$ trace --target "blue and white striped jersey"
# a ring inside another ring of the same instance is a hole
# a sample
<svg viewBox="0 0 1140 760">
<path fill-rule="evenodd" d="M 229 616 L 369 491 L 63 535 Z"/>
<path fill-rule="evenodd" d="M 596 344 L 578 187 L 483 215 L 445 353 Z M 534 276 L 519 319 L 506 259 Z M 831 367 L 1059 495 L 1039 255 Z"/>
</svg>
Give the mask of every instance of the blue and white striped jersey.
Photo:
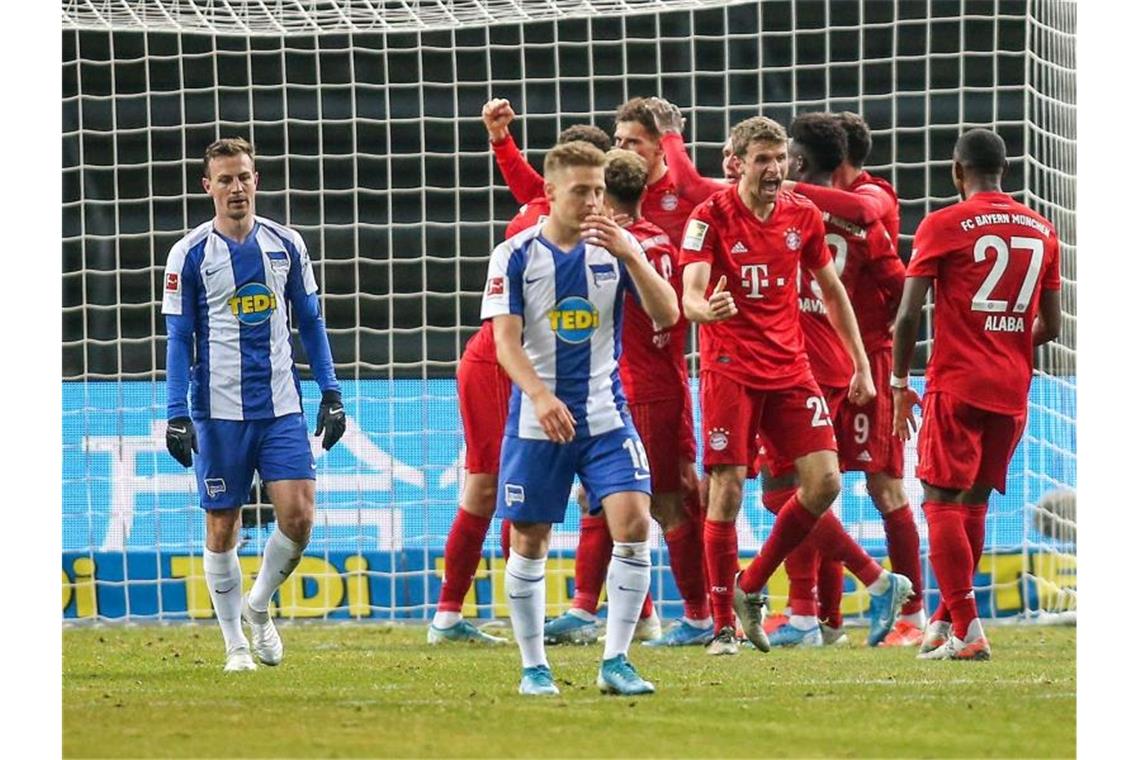
<svg viewBox="0 0 1140 760">
<path fill-rule="evenodd" d="M 501 315 L 521 315 L 523 322 L 523 348 L 539 377 L 569 409 L 577 424 L 576 437 L 596 436 L 623 426 L 627 410 L 618 369 L 621 346 L 623 298 L 626 292 L 635 288 L 624 264 L 604 248 L 583 244 L 566 253 L 542 237 L 540 224 L 519 233 L 498 246 L 492 253 L 480 316 L 485 320 Z M 527 439 L 547 440 L 530 400 L 517 386 L 513 387 L 505 435 Z M 640 245 L 630 236 L 636 250 L 641 251 Z"/>
<path fill-rule="evenodd" d="M 166 264 L 162 311 L 167 317 L 168 343 L 168 418 L 183 416 L 235 420 L 266 419 L 301 412 L 301 391 L 293 357 L 286 303 L 291 309 L 321 390 L 338 389 L 327 340 L 316 297 L 317 286 L 305 244 L 298 232 L 261 217 L 255 217 L 255 227 L 241 244 L 227 238 L 214 229 L 212 220 L 199 226 L 172 247 Z M 186 407 L 186 379 L 191 380 L 191 408 Z M 189 352 L 192 346 L 196 358 L 191 368 Z"/>
</svg>

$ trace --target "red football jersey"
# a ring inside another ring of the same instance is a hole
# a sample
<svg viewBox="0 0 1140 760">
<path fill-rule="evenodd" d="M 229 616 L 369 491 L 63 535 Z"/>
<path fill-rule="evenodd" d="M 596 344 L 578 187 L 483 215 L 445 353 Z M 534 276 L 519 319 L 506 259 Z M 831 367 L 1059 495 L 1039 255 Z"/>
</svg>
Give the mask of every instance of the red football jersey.
<svg viewBox="0 0 1140 760">
<path fill-rule="evenodd" d="M 517 213 L 508 224 L 505 233 L 505 239 L 509 239 L 516 234 L 537 224 L 541 217 L 548 216 L 550 212 L 550 205 L 548 199 L 544 196 L 538 196 L 520 207 Z"/>
<path fill-rule="evenodd" d="M 1033 365 L 1032 326 L 1037 313 L 1041 289 L 1060 290 L 1059 246 L 1053 226 L 1042 216 L 1002 192 L 984 192 L 927 216 L 917 229 L 907 276 L 934 278 L 934 349 L 926 370 L 926 390 L 946 392 L 974 406 L 997 413 L 1013 415 L 1025 413 Z"/>
<path fill-rule="evenodd" d="M 821 213 L 809 200 L 789 192 L 780 192 L 768 220 L 760 221 L 741 199 L 735 186 L 712 196 L 696 208 L 688 224 L 681 248 L 682 266 L 701 261 L 711 265 L 709 294 L 723 275 L 727 276 L 727 289 L 732 292 L 739 312 L 725 321 L 700 325 L 701 370 L 723 373 L 743 385 L 763 390 L 792 387 L 810 381 L 812 377 L 800 324 L 798 293 L 800 264 L 811 271 L 822 267 L 830 260 Z"/>
<path fill-rule="evenodd" d="M 679 397 L 686 393 L 688 376 L 684 352 L 688 323 L 683 317 L 671 328 L 659 329 L 643 308 L 634 293 L 630 290 L 625 297 L 622 334 L 622 352 L 619 364 L 620 377 L 627 399 L 631 404 Z M 656 271 L 672 285 L 680 303 L 681 273 L 677 250 L 662 229 L 643 218 L 625 228 L 637 238 L 649 261 Z"/>
<path fill-rule="evenodd" d="M 864 227 L 825 213 L 826 240 L 832 252 L 837 272 L 844 284 L 855 312 L 866 354 L 890 348 L 892 341 L 890 329 L 893 324 L 905 276 L 905 268 L 896 253 L 884 225 L 877 221 Z"/>
<path fill-rule="evenodd" d="M 891 201 L 885 213 L 878 218 L 883 224 L 893 246 L 897 249 L 900 226 L 900 213 L 897 192 L 891 183 L 884 178 L 872 175 L 863 170 L 852 182 L 848 189 L 854 191 L 858 188 L 865 185 L 873 185 L 881 189 L 890 197 Z"/>
<path fill-rule="evenodd" d="M 812 373 L 818 384 L 824 387 L 848 387 L 854 372 L 854 365 L 838 334 L 829 322 L 819 287 L 809 272 L 802 270 L 799 295 L 800 311 L 800 323 Z"/>
<path fill-rule="evenodd" d="M 675 247 L 680 247 L 686 224 L 695 206 L 691 201 L 685 199 L 675 185 L 671 174 L 668 170 L 661 178 L 647 187 L 641 210 L 643 216 L 648 220 L 666 232 Z"/>
</svg>

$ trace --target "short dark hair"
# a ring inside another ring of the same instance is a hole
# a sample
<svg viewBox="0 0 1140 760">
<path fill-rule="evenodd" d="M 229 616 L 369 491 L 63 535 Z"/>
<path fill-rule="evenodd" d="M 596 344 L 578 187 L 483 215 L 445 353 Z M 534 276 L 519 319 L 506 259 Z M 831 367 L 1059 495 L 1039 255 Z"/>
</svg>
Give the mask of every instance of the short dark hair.
<svg viewBox="0 0 1140 760">
<path fill-rule="evenodd" d="M 203 176 L 209 180 L 209 164 L 212 158 L 222 156 L 230 157 L 245 154 L 249 155 L 252 161 L 254 157 L 254 150 L 252 144 L 244 138 L 238 137 L 217 139 L 206 148 L 203 161 Z"/>
<path fill-rule="evenodd" d="M 656 138 L 660 138 L 660 133 L 657 127 L 655 118 L 649 106 L 649 99 L 642 97 L 634 97 L 619 107 L 615 115 L 615 123 L 628 122 L 636 122 L 642 125 L 650 135 Z"/>
<path fill-rule="evenodd" d="M 847 141 L 847 160 L 854 168 L 862 168 L 870 152 L 873 142 L 871 132 L 866 122 L 860 115 L 853 112 L 846 111 L 835 114 L 834 118 L 846 133 Z"/>
<path fill-rule="evenodd" d="M 584 141 L 592 144 L 604 152 L 609 151 L 612 146 L 610 136 L 601 128 L 588 124 L 576 124 L 568 127 L 559 134 L 557 142 L 562 143 L 574 141 Z"/>
<path fill-rule="evenodd" d="M 789 126 L 789 135 L 806 155 L 813 171 L 833 172 L 842 162 L 847 154 L 847 134 L 832 115 L 824 112 L 812 112 L 798 115 Z"/>
<path fill-rule="evenodd" d="M 641 198 L 646 186 L 648 175 L 648 169 L 645 160 L 632 150 L 613 149 L 606 154 L 605 177 L 606 193 L 620 203 L 631 205 L 636 203 Z"/>
<path fill-rule="evenodd" d="M 985 174 L 1000 174 L 1004 171 L 1007 161 L 1006 146 L 1000 135 L 988 129 L 976 128 L 966 132 L 959 137 L 954 149 L 955 160 L 971 170 Z"/>
<path fill-rule="evenodd" d="M 545 156 L 543 173 L 548 178 L 553 171 L 566 167 L 584 166 L 589 167 L 603 167 L 605 163 L 605 154 L 593 145 L 583 141 L 572 141 L 555 145 Z"/>
</svg>

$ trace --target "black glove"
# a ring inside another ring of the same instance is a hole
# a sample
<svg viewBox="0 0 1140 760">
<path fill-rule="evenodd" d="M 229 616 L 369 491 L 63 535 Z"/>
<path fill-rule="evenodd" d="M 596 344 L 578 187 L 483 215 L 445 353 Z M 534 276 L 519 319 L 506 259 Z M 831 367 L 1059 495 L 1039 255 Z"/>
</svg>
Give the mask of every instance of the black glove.
<svg viewBox="0 0 1140 760">
<path fill-rule="evenodd" d="M 323 433 L 322 447 L 327 451 L 333 447 L 341 438 L 344 434 L 346 429 L 346 418 L 340 392 L 332 390 L 327 390 L 322 392 L 322 400 L 319 408 L 316 426 L 314 435 L 319 436 Z"/>
<path fill-rule="evenodd" d="M 167 448 L 172 457 L 185 467 L 192 467 L 192 452 L 197 453 L 198 449 L 196 431 L 192 421 L 189 417 L 176 417 L 168 421 L 166 432 L 166 442 Z"/>
</svg>

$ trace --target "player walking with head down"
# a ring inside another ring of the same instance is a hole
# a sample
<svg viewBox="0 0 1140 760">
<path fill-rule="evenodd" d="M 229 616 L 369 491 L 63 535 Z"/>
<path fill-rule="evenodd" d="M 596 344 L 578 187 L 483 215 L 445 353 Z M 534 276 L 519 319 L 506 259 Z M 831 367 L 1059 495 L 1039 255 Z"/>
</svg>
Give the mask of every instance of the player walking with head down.
<svg viewBox="0 0 1140 760">
<path fill-rule="evenodd" d="M 607 586 L 610 609 L 599 687 L 608 693 L 643 694 L 654 690 L 632 667 L 626 654 L 650 580 L 648 543 L 650 472 L 645 450 L 626 409 L 618 367 L 624 294 L 634 288 L 647 314 L 661 326 L 671 326 L 680 317 L 674 290 L 651 267 L 634 238 L 602 214 L 605 154 L 590 144 L 570 141 L 551 150 L 544 161 L 545 189 L 552 208 L 548 220 L 497 247 L 492 254 L 482 308 L 483 319 L 493 319 L 497 356 L 514 383 L 501 457 L 497 514 L 512 520 L 512 544 L 505 577 L 512 625 L 522 655 L 523 675 L 519 690 L 523 694 L 558 694 L 544 651 L 545 567 L 551 524 L 563 520 L 573 477 L 577 474 L 607 518 L 614 543 Z"/>
<path fill-rule="evenodd" d="M 286 303 L 290 308 L 322 394 L 316 429 L 326 451 L 343 436 L 346 422 L 307 248 L 298 232 L 254 214 L 257 180 L 251 144 L 238 137 L 214 141 L 205 151 L 203 187 L 213 200 L 216 215 L 174 244 L 167 259 L 162 311 L 166 316 L 168 422 L 165 441 L 172 456 L 186 467 L 194 465 L 207 527 L 204 566 L 209 592 L 226 643 L 226 672 L 256 669 L 241 625 L 242 617 L 251 625 L 254 652 L 265 665 L 277 665 L 283 657 L 283 645 L 267 609 L 271 596 L 297 565 L 308 542 L 314 514 L 315 469 L 301 406 L 301 389 L 293 359 Z M 249 492 L 255 468 L 265 483 L 276 514 L 277 528 L 266 543 L 262 564 L 248 597 L 242 598 L 242 575 L 236 551 L 241 507 Z"/>
<path fill-rule="evenodd" d="M 1033 364 L 1033 348 L 1058 336 L 1061 322 L 1059 244 L 1051 223 L 1001 190 L 1001 180 L 1008 166 L 1004 141 L 990 130 L 973 129 L 960 136 L 953 153 L 953 181 L 963 201 L 928 215 L 918 227 L 895 327 L 891 386 L 894 403 L 894 432 L 909 439 L 917 395 L 907 385 L 923 302 L 934 283 L 934 349 L 928 364 L 916 473 L 924 488 L 924 509 L 929 530 L 930 556 L 943 601 L 927 626 L 919 657 L 923 659 L 989 659 L 991 652 L 980 623 L 973 590 L 973 575 L 984 546 L 986 513 L 991 490 L 1005 491 L 1007 468 L 1024 429 Z"/>
<path fill-rule="evenodd" d="M 705 467 L 711 474 L 705 550 L 717 634 L 706 650 L 711 654 L 737 653 L 732 614 L 734 606 L 748 638 L 763 652 L 770 646 L 762 627 L 766 599 L 758 592 L 780 563 L 811 531 L 840 491 L 835 438 L 824 397 L 812 376 L 799 323 L 798 280 L 801 263 L 818 281 L 828 314 L 855 365 L 848 396 L 856 404 L 870 400 L 876 395 L 854 314 L 827 250 L 822 215 L 811 203 L 779 188 L 787 172 L 787 137 L 781 126 L 766 117 L 754 117 L 737 124 L 732 131 L 733 150 L 743 159 L 740 183 L 709 198 L 692 213 L 682 246 L 685 315 L 701 325 L 702 423 L 705 429 Z M 758 432 L 795 463 L 800 486 L 782 507 L 760 554 L 739 578 L 735 520 L 740 507 L 744 475 L 755 454 Z M 904 577 L 890 576 L 888 593 L 909 593 Z"/>
</svg>

